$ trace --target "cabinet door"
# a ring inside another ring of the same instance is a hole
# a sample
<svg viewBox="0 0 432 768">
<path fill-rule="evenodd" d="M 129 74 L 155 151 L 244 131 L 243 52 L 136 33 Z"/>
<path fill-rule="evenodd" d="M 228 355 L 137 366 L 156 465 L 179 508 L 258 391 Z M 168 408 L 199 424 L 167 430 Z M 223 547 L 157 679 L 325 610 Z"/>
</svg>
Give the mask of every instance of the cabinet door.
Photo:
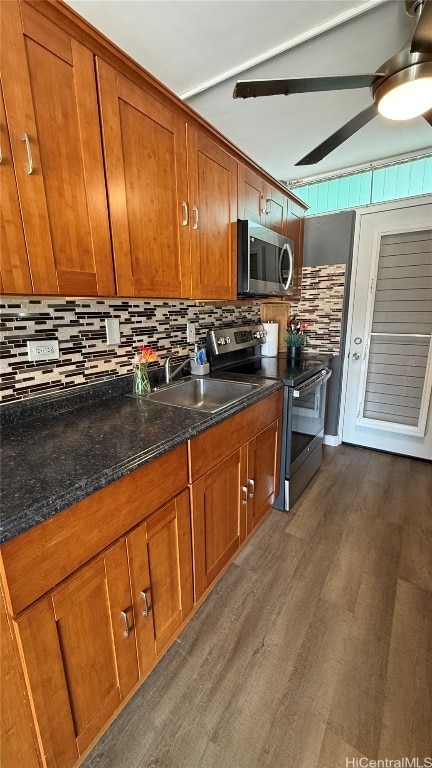
<svg viewBox="0 0 432 768">
<path fill-rule="evenodd" d="M 23 229 L 15 176 L 12 162 L 12 158 L 2 92 L 0 92 L 0 111 L 1 151 L 2 155 L 0 171 L 1 175 L 1 260 L 0 287 L 3 292 L 8 293 L 28 294 L 32 292 L 32 286 Z"/>
<path fill-rule="evenodd" d="M 53 768 L 71 766 L 84 751 L 138 680 L 138 670 L 133 622 L 133 615 L 125 541 L 122 540 L 33 607 L 16 621 L 16 629 L 41 744 L 41 752 L 45 755 L 46 765 Z"/>
<path fill-rule="evenodd" d="M 277 486 L 280 434 L 279 429 L 279 421 L 273 423 L 255 437 L 248 445 L 248 513 L 247 532 L 250 533 L 272 504 L 274 500 Z"/>
<path fill-rule="evenodd" d="M 226 299 L 235 298 L 237 294 L 236 275 L 237 268 L 236 253 L 237 248 L 236 235 L 237 207 L 237 162 L 203 133 L 188 127 L 189 188 L 190 192 L 192 297 L 198 299 Z"/>
<path fill-rule="evenodd" d="M 30 265 L 35 293 L 55 293 L 75 295 L 114 295 L 113 272 L 93 55 L 90 51 L 41 15 L 30 5 L 13 1 L 2 5 L 2 69 L 4 96 Z"/>
<path fill-rule="evenodd" d="M 1 672 L 2 684 L 0 688 L 0 765 L 8 768 L 40 768 L 36 745 L 36 738 L 32 728 L 30 710 L 27 698 L 25 694 L 25 686 L 21 666 L 16 651 L 13 637 L 5 609 L 2 595 L 0 593 L 0 628 Z"/>
<path fill-rule="evenodd" d="M 246 451 L 244 447 L 231 455 L 194 483 L 192 487 L 193 538 L 194 556 L 195 599 L 198 600 L 219 574 L 237 550 L 245 537 L 247 493 L 246 482 Z"/>
<path fill-rule="evenodd" d="M 103 61 L 98 60 L 97 65 L 110 212 L 118 293 L 124 295 L 158 297 L 190 297 L 190 279 L 187 172 L 186 123 L 175 111 L 154 98 Z"/>
<path fill-rule="evenodd" d="M 140 676 L 144 676 L 155 659 L 170 642 L 192 609 L 193 601 L 191 538 L 189 492 L 185 491 L 159 510 L 127 536 L 127 542 L 133 599 Z"/>
<path fill-rule="evenodd" d="M 265 198 L 265 219 L 263 223 L 269 228 L 284 235 L 286 234 L 287 211 L 288 203 L 288 199 L 281 191 L 274 188 L 269 185 L 266 185 Z"/>
<path fill-rule="evenodd" d="M 238 196 L 239 218 L 252 220 L 262 225 L 266 225 L 265 217 L 266 205 L 265 182 L 260 176 L 244 165 L 239 164 L 239 183 Z"/>
</svg>

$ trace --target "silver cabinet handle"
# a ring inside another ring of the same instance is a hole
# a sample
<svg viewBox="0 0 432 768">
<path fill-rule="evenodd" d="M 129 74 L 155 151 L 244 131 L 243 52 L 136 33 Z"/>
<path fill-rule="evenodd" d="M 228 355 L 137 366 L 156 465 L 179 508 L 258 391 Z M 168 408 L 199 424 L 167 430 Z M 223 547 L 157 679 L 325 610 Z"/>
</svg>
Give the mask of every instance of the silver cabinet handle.
<svg viewBox="0 0 432 768">
<path fill-rule="evenodd" d="M 23 133 L 22 136 L 22 140 L 25 142 L 28 160 L 28 164 L 26 169 L 26 173 L 30 176 L 33 172 L 33 164 L 31 148 L 29 138 L 27 134 L 28 133 Z"/>
<path fill-rule="evenodd" d="M 249 489 L 249 498 L 253 498 L 254 497 L 254 493 L 255 487 L 254 480 L 250 479 L 248 479 Z"/>
<path fill-rule="evenodd" d="M 146 617 L 149 615 L 150 608 L 147 597 L 147 589 L 145 589 L 140 592 L 140 594 L 144 602 L 144 609 L 142 613 L 143 616 Z"/>
<path fill-rule="evenodd" d="M 266 213 L 266 199 L 265 195 L 261 195 L 260 200 L 260 213 Z"/>
<path fill-rule="evenodd" d="M 270 215 L 272 211 L 272 202 L 271 198 L 267 198 L 266 200 L 266 204 L 265 213 L 268 215 Z"/>
<path fill-rule="evenodd" d="M 198 207 L 195 205 L 191 207 L 194 215 L 194 218 L 193 229 L 196 230 L 199 228 L 199 214 Z"/>
<path fill-rule="evenodd" d="M 128 609 L 121 611 L 120 610 L 120 614 L 123 619 L 125 624 L 125 628 L 123 634 L 124 637 L 127 638 L 129 637 L 131 632 L 133 628 L 133 622 L 131 626 L 129 623 L 127 612 L 127 611 L 131 609 L 128 608 Z"/>
<path fill-rule="evenodd" d="M 181 222 L 183 226 L 187 226 L 188 224 L 189 219 L 188 202 L 186 201 L 182 201 L 182 207 L 183 215 L 182 222 Z"/>
<path fill-rule="evenodd" d="M 247 505 L 248 495 L 248 490 L 246 486 L 242 486 L 241 489 L 244 495 L 244 499 L 242 500 L 242 504 L 245 505 Z"/>
</svg>

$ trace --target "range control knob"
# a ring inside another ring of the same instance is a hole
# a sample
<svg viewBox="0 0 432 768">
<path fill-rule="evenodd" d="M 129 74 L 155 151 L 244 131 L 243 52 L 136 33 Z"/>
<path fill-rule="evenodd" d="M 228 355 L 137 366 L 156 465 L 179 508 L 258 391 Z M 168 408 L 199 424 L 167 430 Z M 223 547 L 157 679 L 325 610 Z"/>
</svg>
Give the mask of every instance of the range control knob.
<svg viewBox="0 0 432 768">
<path fill-rule="evenodd" d="M 225 343 L 228 344 L 232 343 L 231 342 L 231 339 L 228 335 L 225 339 Z"/>
<path fill-rule="evenodd" d="M 255 339 L 261 339 L 266 337 L 266 332 L 264 331 L 256 331 L 253 335 Z"/>
<path fill-rule="evenodd" d="M 224 337 L 220 337 L 217 341 L 217 345 L 220 346 L 222 346 L 226 344 L 226 341 Z"/>
</svg>

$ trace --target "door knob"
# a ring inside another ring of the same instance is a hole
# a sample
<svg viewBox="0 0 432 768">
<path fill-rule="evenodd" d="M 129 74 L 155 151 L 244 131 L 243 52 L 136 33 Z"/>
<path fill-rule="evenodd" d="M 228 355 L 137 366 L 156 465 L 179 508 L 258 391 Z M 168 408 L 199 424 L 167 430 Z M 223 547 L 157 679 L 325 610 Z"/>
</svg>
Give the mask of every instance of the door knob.
<svg viewBox="0 0 432 768">
<path fill-rule="evenodd" d="M 360 354 L 359 353 L 355 353 L 352 355 L 352 359 L 354 360 L 358 360 L 360 358 Z"/>
</svg>

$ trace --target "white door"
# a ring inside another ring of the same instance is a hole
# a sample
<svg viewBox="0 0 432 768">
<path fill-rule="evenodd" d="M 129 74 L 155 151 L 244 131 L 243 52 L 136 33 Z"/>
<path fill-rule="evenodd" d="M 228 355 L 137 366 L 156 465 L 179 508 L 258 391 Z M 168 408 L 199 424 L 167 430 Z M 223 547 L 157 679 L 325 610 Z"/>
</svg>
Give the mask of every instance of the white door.
<svg viewBox="0 0 432 768">
<path fill-rule="evenodd" d="M 357 265 L 353 264 L 354 296 L 352 303 L 352 322 L 348 346 L 345 407 L 342 436 L 344 442 L 425 459 L 432 459 L 432 409 L 430 405 L 432 382 L 432 207 L 431 197 L 423 197 L 388 209 L 361 213 L 358 220 L 356 253 Z"/>
</svg>

